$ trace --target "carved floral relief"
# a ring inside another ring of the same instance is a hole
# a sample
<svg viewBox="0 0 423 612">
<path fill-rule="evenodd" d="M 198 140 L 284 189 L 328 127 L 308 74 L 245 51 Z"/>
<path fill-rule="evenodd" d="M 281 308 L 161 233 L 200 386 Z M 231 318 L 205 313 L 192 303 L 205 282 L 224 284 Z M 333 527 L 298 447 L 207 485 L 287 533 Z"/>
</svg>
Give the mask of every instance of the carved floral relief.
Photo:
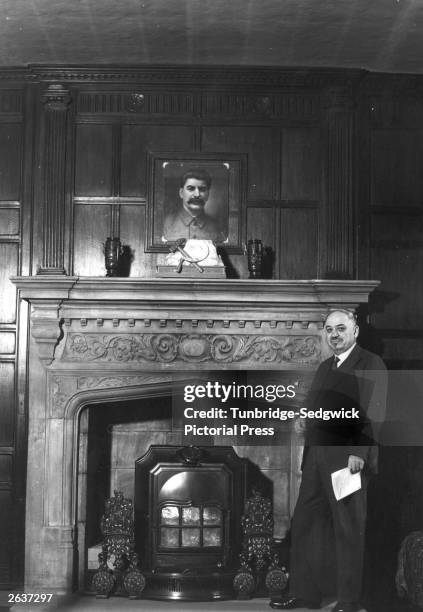
<svg viewBox="0 0 423 612">
<path fill-rule="evenodd" d="M 313 365 L 319 362 L 321 350 L 321 341 L 319 335 L 308 335 L 264 336 L 224 334 L 92 334 L 70 333 L 67 338 L 62 360 L 74 362 L 136 362 L 175 363 L 179 362 L 192 363 L 210 362 L 221 363 L 251 362 L 256 364 L 263 363 L 290 363 L 294 365 Z"/>
</svg>

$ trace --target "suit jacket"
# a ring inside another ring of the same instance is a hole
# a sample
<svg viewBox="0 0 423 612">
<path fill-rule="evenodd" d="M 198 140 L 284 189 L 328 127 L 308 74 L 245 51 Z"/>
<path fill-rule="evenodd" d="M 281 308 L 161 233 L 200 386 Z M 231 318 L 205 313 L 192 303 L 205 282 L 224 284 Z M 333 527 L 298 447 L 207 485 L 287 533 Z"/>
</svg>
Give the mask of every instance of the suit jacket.
<svg viewBox="0 0 423 612">
<path fill-rule="evenodd" d="M 380 357 L 356 345 L 345 361 L 337 368 L 333 370 L 333 356 L 320 364 L 313 380 L 308 399 L 307 408 L 313 410 L 350 410 L 355 408 L 359 415 L 359 419 L 333 418 L 329 420 L 317 419 L 308 419 L 305 440 L 304 460 L 309 446 L 315 445 L 343 447 L 343 456 L 354 455 L 362 457 L 365 462 L 365 470 L 376 473 L 378 453 L 377 445 L 381 426 L 384 420 L 386 408 L 387 378 L 386 367 Z"/>
</svg>

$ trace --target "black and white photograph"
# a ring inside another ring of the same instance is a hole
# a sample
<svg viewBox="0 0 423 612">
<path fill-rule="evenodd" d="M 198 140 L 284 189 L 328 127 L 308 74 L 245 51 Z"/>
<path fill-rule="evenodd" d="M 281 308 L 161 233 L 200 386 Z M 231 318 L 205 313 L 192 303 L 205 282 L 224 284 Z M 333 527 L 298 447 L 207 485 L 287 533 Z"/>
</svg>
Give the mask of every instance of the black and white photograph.
<svg viewBox="0 0 423 612">
<path fill-rule="evenodd" d="M 181 239 L 211 240 L 216 244 L 221 244 L 230 249 L 236 248 L 241 249 L 242 203 L 244 188 L 242 182 L 245 175 L 245 160 L 241 157 L 230 154 L 226 157 L 219 155 L 195 153 L 189 157 L 176 154 L 158 154 L 150 153 L 150 159 L 152 191 L 147 203 L 147 219 L 152 237 L 150 248 L 155 249 L 160 248 L 167 253 L 166 243 Z"/>
<path fill-rule="evenodd" d="M 1 0 L 0 37 L 0 612 L 138 612 L 261 612 L 268 610 L 343 612 L 420 612 L 423 602 L 423 1 L 413 0 Z"/>
</svg>

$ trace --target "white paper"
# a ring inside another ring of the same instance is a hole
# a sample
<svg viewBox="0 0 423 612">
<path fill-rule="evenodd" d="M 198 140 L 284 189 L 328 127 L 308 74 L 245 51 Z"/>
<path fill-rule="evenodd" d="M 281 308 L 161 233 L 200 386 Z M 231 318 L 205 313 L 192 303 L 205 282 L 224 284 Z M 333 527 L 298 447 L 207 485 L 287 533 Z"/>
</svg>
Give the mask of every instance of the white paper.
<svg viewBox="0 0 423 612">
<path fill-rule="evenodd" d="M 361 477 L 360 472 L 352 473 L 348 467 L 339 470 L 331 474 L 332 484 L 336 500 L 338 501 L 361 489 Z"/>
</svg>

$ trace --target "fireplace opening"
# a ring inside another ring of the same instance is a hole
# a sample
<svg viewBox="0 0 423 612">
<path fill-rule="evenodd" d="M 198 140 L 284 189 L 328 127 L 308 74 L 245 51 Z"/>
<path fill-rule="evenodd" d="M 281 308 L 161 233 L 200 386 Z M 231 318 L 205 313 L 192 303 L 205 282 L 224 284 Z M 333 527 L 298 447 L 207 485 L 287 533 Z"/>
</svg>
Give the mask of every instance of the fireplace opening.
<svg viewBox="0 0 423 612">
<path fill-rule="evenodd" d="M 182 444 L 181 432 L 172 428 L 171 396 L 167 395 L 158 395 L 141 399 L 104 402 L 87 406 L 80 415 L 78 499 L 79 588 L 90 591 L 92 577 L 98 566 L 98 555 L 101 551 L 101 544 L 103 537 L 100 527 L 106 499 L 112 496 L 115 490 L 121 491 L 125 497 L 134 500 L 134 483 L 135 459 L 146 453 L 151 444 Z"/>
<path fill-rule="evenodd" d="M 98 559 L 103 538 L 100 526 L 106 500 L 118 491 L 134 502 L 136 546 L 142 572 L 147 576 L 145 598 L 184 599 L 216 599 L 233 597 L 232 579 L 238 569 L 242 535 L 242 518 L 245 500 L 258 485 L 263 495 L 273 501 L 274 538 L 280 539 L 285 536 L 289 520 L 292 482 L 297 476 L 290 429 L 284 424 L 277 438 L 262 445 L 250 444 L 235 436 L 223 436 L 206 439 L 203 458 L 196 462 L 194 457 L 183 457 L 180 453 L 191 444 L 200 446 L 198 440 L 185 437 L 181 420 L 175 417 L 175 398 L 169 381 L 128 391 L 129 397 L 121 390 L 122 399 L 105 395 L 83 407 L 80 413 L 77 500 L 78 567 L 76 588 L 92 593 L 91 580 L 99 566 Z M 198 579 L 206 575 L 206 582 Z M 152 456 L 154 465 L 148 464 Z"/>
</svg>

